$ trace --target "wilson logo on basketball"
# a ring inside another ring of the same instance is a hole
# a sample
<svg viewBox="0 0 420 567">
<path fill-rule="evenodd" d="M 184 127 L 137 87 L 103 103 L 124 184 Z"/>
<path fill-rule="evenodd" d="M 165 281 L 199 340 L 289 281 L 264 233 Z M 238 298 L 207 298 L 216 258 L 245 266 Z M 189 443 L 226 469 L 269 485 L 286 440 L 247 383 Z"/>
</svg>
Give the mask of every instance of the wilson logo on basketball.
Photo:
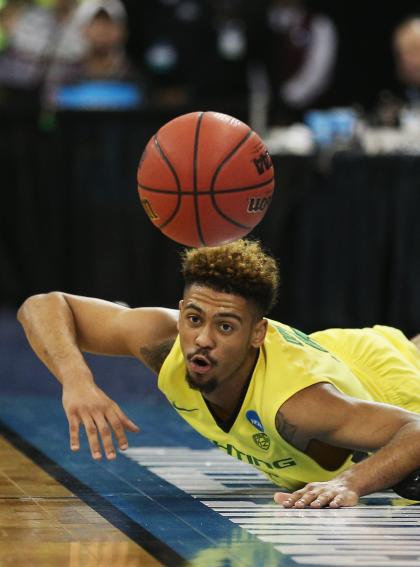
<svg viewBox="0 0 420 567">
<path fill-rule="evenodd" d="M 258 213 L 262 212 L 266 210 L 270 204 L 271 200 L 271 196 L 269 197 L 250 197 L 248 200 L 247 212 L 250 213 Z"/>
<path fill-rule="evenodd" d="M 256 168 L 258 174 L 260 175 L 264 174 L 265 171 L 269 170 L 273 166 L 271 158 L 267 150 L 263 153 L 259 155 L 261 156 L 252 160 Z"/>
<path fill-rule="evenodd" d="M 149 200 L 145 199 L 141 199 L 141 203 L 146 213 L 150 219 L 150 220 L 154 221 L 158 219 L 159 219 L 159 215 L 155 212 Z"/>
</svg>

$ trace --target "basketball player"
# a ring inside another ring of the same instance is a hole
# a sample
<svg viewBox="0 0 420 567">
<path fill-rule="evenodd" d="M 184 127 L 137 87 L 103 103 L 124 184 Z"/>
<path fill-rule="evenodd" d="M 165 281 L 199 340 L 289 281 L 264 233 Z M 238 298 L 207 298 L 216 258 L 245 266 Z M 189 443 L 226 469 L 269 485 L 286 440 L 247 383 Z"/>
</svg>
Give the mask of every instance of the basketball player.
<svg viewBox="0 0 420 567">
<path fill-rule="evenodd" d="M 258 242 L 240 240 L 224 246 L 189 250 L 184 253 L 182 269 L 185 280 L 185 290 L 178 311 L 164 308 L 129 308 L 105 301 L 55 292 L 26 299 L 18 314 L 32 348 L 63 386 L 63 404 L 69 424 L 71 450 L 79 450 L 79 426 L 85 426 L 93 458 L 101 459 L 100 440 L 108 459 L 115 458 L 112 431 L 121 450 L 128 447 L 125 431 L 138 431 L 137 427 L 96 384 L 81 351 L 112 355 L 130 355 L 136 357 L 158 375 L 158 385 L 175 409 L 191 426 L 233 457 L 255 466 L 280 486 L 292 491 L 275 493 L 275 501 L 286 507 L 336 507 L 356 505 L 360 496 L 397 485 L 411 473 L 411 496 L 420 499 L 420 490 L 416 471 L 420 465 L 420 355 L 415 345 L 397 329 L 381 326 L 363 329 L 332 329 L 307 335 L 286 325 L 265 318 L 277 298 L 278 272 L 275 260 L 262 250 Z M 356 452 L 365 452 L 369 456 L 355 463 Z"/>
</svg>

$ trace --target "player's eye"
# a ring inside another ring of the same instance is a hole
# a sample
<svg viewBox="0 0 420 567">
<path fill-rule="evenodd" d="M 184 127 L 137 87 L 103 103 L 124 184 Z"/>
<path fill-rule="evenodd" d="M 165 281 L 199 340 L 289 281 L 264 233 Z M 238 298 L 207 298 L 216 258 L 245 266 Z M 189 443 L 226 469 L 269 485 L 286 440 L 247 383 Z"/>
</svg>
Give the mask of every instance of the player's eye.
<svg viewBox="0 0 420 567">
<path fill-rule="evenodd" d="M 219 329 L 224 333 L 229 333 L 233 331 L 233 326 L 229 323 L 225 322 L 221 322 L 219 325 Z"/>
<path fill-rule="evenodd" d="M 187 318 L 191 325 L 196 326 L 200 323 L 200 317 L 196 315 L 188 315 L 188 317 Z"/>
</svg>

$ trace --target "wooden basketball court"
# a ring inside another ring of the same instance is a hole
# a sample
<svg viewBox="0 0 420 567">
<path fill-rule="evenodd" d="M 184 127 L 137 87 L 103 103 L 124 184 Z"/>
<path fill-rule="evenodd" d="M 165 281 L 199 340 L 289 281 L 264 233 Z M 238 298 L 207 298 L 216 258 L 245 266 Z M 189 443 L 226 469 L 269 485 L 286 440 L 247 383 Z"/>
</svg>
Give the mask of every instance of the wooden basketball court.
<svg viewBox="0 0 420 567">
<path fill-rule="evenodd" d="M 146 567 L 161 567 L 160 563 L 122 532 L 116 528 L 97 512 L 49 475 L 3 437 L 0 441 L 0 565 L 48 567 L 66 566 L 73 567 L 88 567 L 114 565 L 121 567 L 132 567 L 140 564 Z"/>
</svg>

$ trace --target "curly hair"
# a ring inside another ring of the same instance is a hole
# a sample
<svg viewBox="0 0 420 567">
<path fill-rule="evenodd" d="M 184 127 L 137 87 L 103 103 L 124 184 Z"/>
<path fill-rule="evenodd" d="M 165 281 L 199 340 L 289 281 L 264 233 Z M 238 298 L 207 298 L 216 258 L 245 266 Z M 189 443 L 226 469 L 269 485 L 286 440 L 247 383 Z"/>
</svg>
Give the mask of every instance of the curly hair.
<svg viewBox="0 0 420 567">
<path fill-rule="evenodd" d="M 279 281 L 279 272 L 276 260 L 262 248 L 260 242 L 244 239 L 240 239 L 225 245 L 184 250 L 182 254 L 182 272 L 186 288 L 193 284 L 199 284 L 221 292 L 238 294 L 248 300 L 254 302 L 261 316 L 266 315 L 276 303 Z"/>
</svg>

